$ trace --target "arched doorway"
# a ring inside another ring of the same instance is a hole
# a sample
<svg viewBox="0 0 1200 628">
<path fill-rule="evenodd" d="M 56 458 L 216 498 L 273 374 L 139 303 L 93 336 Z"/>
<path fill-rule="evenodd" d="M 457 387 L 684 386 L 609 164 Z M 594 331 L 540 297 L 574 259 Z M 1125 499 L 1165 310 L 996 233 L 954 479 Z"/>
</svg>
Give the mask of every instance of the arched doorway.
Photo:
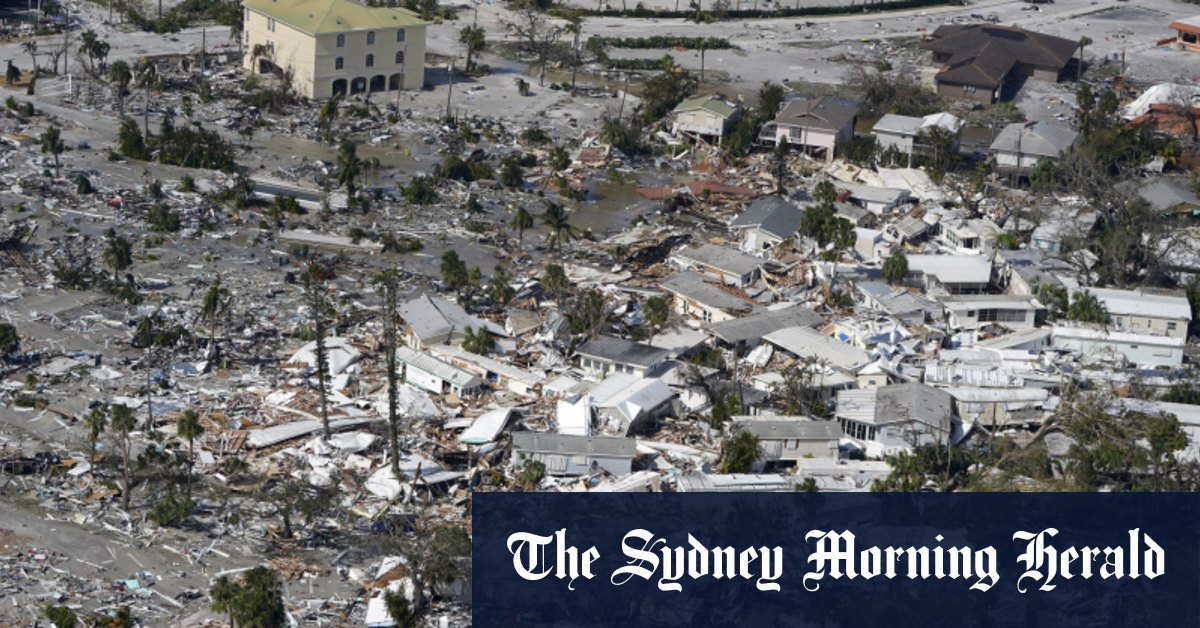
<svg viewBox="0 0 1200 628">
<path fill-rule="evenodd" d="M 347 83 L 346 79 L 335 79 L 332 84 L 332 95 L 336 97 L 345 96 L 347 89 Z"/>
<path fill-rule="evenodd" d="M 393 74 L 389 77 L 388 90 L 393 91 L 400 90 L 402 84 L 403 74 L 397 73 Z"/>
<path fill-rule="evenodd" d="M 365 78 L 360 77 L 352 80 L 351 85 L 350 94 L 358 94 L 362 93 L 366 91 L 367 84 Z"/>
<path fill-rule="evenodd" d="M 386 79 L 384 75 L 376 75 L 371 78 L 370 85 L 370 92 L 373 93 L 385 90 L 386 83 Z"/>
</svg>

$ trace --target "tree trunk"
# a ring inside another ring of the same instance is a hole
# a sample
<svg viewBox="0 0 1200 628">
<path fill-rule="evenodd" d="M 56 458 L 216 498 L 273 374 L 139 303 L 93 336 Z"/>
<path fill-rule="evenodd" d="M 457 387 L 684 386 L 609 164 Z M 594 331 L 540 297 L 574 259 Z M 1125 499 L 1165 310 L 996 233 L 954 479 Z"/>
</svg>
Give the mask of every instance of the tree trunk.
<svg viewBox="0 0 1200 628">
<path fill-rule="evenodd" d="M 579 42 L 581 34 L 581 26 L 579 31 L 578 29 L 575 34 L 574 51 L 574 61 L 572 69 L 571 91 L 574 95 L 576 88 L 576 77 L 580 59 L 579 50 Z"/>
<path fill-rule="evenodd" d="M 132 477 L 130 464 L 131 444 L 129 441 L 129 434 L 122 435 L 123 463 L 123 473 L 124 485 L 122 495 L 123 510 L 129 511 L 129 505 L 132 489 Z"/>
<path fill-rule="evenodd" d="M 192 495 L 192 478 L 194 467 L 194 439 L 189 437 L 189 464 L 186 473 L 186 494 L 189 501 L 190 502 Z"/>
<path fill-rule="evenodd" d="M 331 432 L 328 415 L 327 386 L 326 372 L 327 368 L 327 357 L 324 339 L 325 328 L 323 322 L 323 316 L 318 313 L 316 328 L 317 337 L 316 344 L 318 379 L 321 415 L 324 437 L 326 441 L 331 440 Z"/>
</svg>

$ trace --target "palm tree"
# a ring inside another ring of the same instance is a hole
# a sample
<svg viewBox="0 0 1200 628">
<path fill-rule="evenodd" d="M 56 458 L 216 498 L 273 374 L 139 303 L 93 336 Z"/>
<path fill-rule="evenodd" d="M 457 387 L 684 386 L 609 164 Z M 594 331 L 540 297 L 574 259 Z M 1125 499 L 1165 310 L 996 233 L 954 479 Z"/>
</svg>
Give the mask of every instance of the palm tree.
<svg viewBox="0 0 1200 628">
<path fill-rule="evenodd" d="M 542 216 L 542 222 L 551 230 L 546 239 L 551 249 L 561 251 L 561 245 L 579 237 L 579 230 L 570 223 L 566 211 L 561 205 L 545 200 L 546 210 Z"/>
<path fill-rule="evenodd" d="M 215 337 L 218 318 L 228 312 L 229 300 L 229 291 L 221 286 L 221 277 L 218 275 L 205 293 L 202 304 L 201 315 L 209 323 L 210 333 L 210 352 L 216 343 Z"/>
<path fill-rule="evenodd" d="M 1076 79 L 1078 81 L 1081 75 L 1084 63 L 1084 50 L 1086 46 L 1094 43 L 1092 39 L 1086 36 L 1082 36 L 1078 41 L 1079 55 Z"/>
<path fill-rule="evenodd" d="M 519 248 L 523 248 L 523 232 L 534 227 L 534 217 L 523 207 L 519 207 L 510 223 L 510 227 L 518 231 L 518 236 Z"/>
<path fill-rule="evenodd" d="M 132 246 L 128 240 L 117 234 L 113 228 L 109 228 L 105 234 L 107 243 L 102 253 L 103 262 L 113 270 L 113 282 L 119 281 L 119 273 L 132 266 Z"/>
<path fill-rule="evenodd" d="M 894 253 L 885 260 L 882 269 L 882 274 L 887 283 L 893 285 L 897 284 L 903 281 L 908 272 L 908 261 L 904 250 L 898 248 Z"/>
<path fill-rule="evenodd" d="M 1105 305 L 1096 295 L 1089 291 L 1084 290 L 1075 293 L 1072 297 L 1067 316 L 1069 320 L 1102 324 L 1107 323 L 1108 319 L 1108 312 Z"/>
<path fill-rule="evenodd" d="M 195 462 L 194 451 L 194 440 L 204 432 L 204 428 L 199 421 L 199 416 L 193 409 L 186 409 L 176 424 L 177 436 L 188 441 L 189 453 L 189 464 L 187 473 L 186 490 L 187 499 L 191 500 L 192 472 Z"/>
<path fill-rule="evenodd" d="M 239 596 L 240 588 L 236 585 L 226 576 L 220 576 L 213 585 L 210 591 L 210 597 L 212 600 L 211 608 L 215 612 L 228 614 L 229 622 L 232 627 L 236 628 L 236 622 L 234 618 L 235 605 Z"/>
<path fill-rule="evenodd" d="M 321 132 L 323 141 L 327 142 L 331 142 L 333 126 L 339 114 L 340 96 L 336 96 L 323 103 L 320 109 L 318 123 L 318 127 Z"/>
<path fill-rule="evenodd" d="M 327 386 L 328 370 L 328 357 L 325 344 L 325 317 L 328 304 L 322 269 L 316 264 L 310 264 L 304 276 L 305 300 L 314 324 L 316 369 L 318 378 L 318 389 L 324 438 L 327 442 L 331 437 L 328 414 L 328 390 Z"/>
<path fill-rule="evenodd" d="M 667 321 L 670 315 L 670 308 L 666 299 L 660 295 L 648 298 L 643 305 L 643 314 L 645 321 L 650 327 L 651 332 L 650 337 L 651 343 L 655 334 Z"/>
<path fill-rule="evenodd" d="M 55 167 L 55 177 L 58 178 L 61 172 L 60 163 L 60 155 L 65 151 L 65 145 L 61 137 L 60 129 L 56 125 L 51 125 L 47 129 L 40 137 L 41 151 L 44 154 L 49 154 L 53 155 Z"/>
<path fill-rule="evenodd" d="M 761 456 L 760 442 L 757 436 L 747 431 L 739 430 L 733 435 L 726 439 L 721 448 L 720 467 L 721 473 L 746 473 L 750 471 L 753 465 Z"/>
<path fill-rule="evenodd" d="M 564 28 L 565 32 L 573 36 L 573 57 L 572 68 L 571 91 L 574 94 L 576 87 L 576 80 L 577 72 L 580 60 L 579 49 L 582 30 L 582 17 L 578 12 L 572 11 L 566 17 L 567 24 Z"/>
<path fill-rule="evenodd" d="M 348 197 L 352 203 L 356 192 L 355 184 L 357 177 L 361 174 L 364 166 L 363 162 L 357 155 L 357 144 L 349 140 L 343 140 L 339 147 L 337 158 L 337 172 L 336 177 L 337 183 L 346 189 Z"/>
<path fill-rule="evenodd" d="M 132 489 L 132 446 L 130 434 L 136 427 L 134 413 L 129 407 L 123 404 L 118 404 L 111 407 L 111 420 L 110 425 L 117 438 L 118 443 L 122 456 L 123 487 L 122 494 L 122 500 L 123 508 L 128 512 Z"/>
<path fill-rule="evenodd" d="M 114 93 L 119 115 L 124 116 L 124 107 L 125 97 L 133 77 L 133 73 L 128 63 L 123 60 L 117 60 L 109 66 L 109 78 L 114 89 Z"/>
<path fill-rule="evenodd" d="M 382 290 L 384 320 L 383 325 L 385 356 L 385 367 L 387 371 L 388 427 L 390 462 L 391 469 L 394 479 L 400 479 L 398 440 L 399 423 L 398 406 L 398 393 L 399 389 L 397 355 L 398 339 L 397 300 L 399 287 L 397 274 L 394 269 L 389 269 L 380 274 L 377 280 Z"/>
<path fill-rule="evenodd" d="M 467 72 L 473 71 L 474 65 L 474 57 L 486 48 L 486 34 L 484 28 L 475 24 L 462 28 L 459 33 L 459 43 L 465 46 L 466 50 L 466 68 Z"/>
<path fill-rule="evenodd" d="M 89 465 L 94 468 L 97 443 L 107 424 L 106 410 L 100 406 L 92 409 L 83 419 L 85 427 L 87 428 L 89 436 Z"/>
</svg>

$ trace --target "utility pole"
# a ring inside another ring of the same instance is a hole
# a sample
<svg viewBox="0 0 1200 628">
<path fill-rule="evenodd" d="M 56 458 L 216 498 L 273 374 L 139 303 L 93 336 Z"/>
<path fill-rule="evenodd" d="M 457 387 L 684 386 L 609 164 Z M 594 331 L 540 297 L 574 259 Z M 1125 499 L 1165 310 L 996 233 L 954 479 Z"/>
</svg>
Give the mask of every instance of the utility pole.
<svg viewBox="0 0 1200 628">
<path fill-rule="evenodd" d="M 200 72 L 202 75 L 206 67 L 206 28 L 202 28 L 202 41 L 200 63 Z"/>
<path fill-rule="evenodd" d="M 706 47 L 702 45 L 700 52 L 700 61 L 701 65 L 700 72 L 700 82 L 701 86 L 704 82 L 705 72 L 705 59 Z"/>
<path fill-rule="evenodd" d="M 622 92 L 622 97 L 619 109 L 617 121 L 620 122 L 622 118 L 623 114 L 623 109 L 625 104 L 626 96 L 628 92 L 629 77 L 629 73 L 627 70 L 624 77 L 625 79 L 625 86 Z"/>
<path fill-rule="evenodd" d="M 69 53 L 69 42 L 70 20 L 70 10 L 69 5 L 64 5 L 65 12 L 64 37 L 64 75 L 69 75 L 69 70 L 68 70 L 70 54 Z"/>
<path fill-rule="evenodd" d="M 448 121 L 451 117 L 451 100 L 454 78 L 454 62 L 453 60 L 449 63 L 448 70 L 448 85 L 447 102 L 445 112 L 445 116 Z"/>
</svg>

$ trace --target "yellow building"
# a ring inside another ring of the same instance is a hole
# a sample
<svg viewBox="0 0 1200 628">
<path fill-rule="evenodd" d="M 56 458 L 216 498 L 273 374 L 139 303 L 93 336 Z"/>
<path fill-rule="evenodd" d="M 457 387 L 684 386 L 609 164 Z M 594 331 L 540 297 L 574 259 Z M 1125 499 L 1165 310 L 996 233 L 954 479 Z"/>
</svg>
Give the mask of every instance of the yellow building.
<svg viewBox="0 0 1200 628">
<path fill-rule="evenodd" d="M 402 9 L 368 7 L 349 0 L 244 0 L 244 68 L 259 73 L 269 73 L 279 68 L 292 70 L 295 89 L 300 94 L 317 100 L 336 95 L 368 93 L 423 88 L 427 23 L 410 11 Z"/>
</svg>

